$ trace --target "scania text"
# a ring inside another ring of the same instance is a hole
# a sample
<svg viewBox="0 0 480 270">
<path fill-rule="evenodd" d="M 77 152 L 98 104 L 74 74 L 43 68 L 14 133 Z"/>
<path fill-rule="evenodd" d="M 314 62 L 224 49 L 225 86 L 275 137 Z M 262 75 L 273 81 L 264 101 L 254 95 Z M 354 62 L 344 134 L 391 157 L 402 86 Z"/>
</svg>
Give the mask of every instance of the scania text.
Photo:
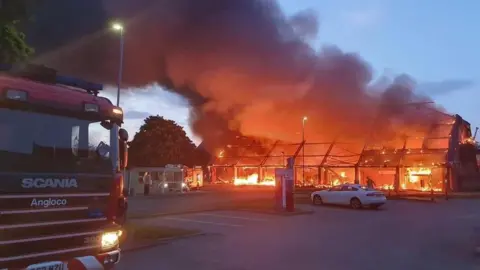
<svg viewBox="0 0 480 270">
<path fill-rule="evenodd" d="M 26 178 L 22 179 L 22 187 L 25 188 L 76 188 L 78 187 L 77 180 L 74 178 Z"/>
</svg>

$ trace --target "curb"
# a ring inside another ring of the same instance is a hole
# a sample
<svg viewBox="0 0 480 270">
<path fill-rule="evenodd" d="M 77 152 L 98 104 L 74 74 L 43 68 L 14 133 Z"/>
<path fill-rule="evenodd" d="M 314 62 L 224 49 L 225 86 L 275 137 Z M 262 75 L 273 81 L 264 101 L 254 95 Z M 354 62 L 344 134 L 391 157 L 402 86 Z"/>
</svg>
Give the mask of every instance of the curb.
<svg viewBox="0 0 480 270">
<path fill-rule="evenodd" d="M 293 212 L 272 211 L 267 211 L 251 209 L 235 209 L 232 211 L 239 211 L 256 213 L 265 214 L 271 215 L 288 217 L 289 216 L 308 215 L 312 214 L 315 212 L 312 210 L 304 210 Z"/>
<path fill-rule="evenodd" d="M 181 236 L 164 238 L 156 240 L 149 241 L 141 243 L 135 244 L 129 247 L 122 247 L 122 252 L 126 253 L 158 246 L 163 244 L 167 244 L 173 241 L 178 240 L 191 238 L 206 235 L 206 233 L 200 232 L 202 233 L 197 233 L 189 234 Z"/>
<path fill-rule="evenodd" d="M 432 203 L 436 203 L 438 200 L 438 198 L 434 198 L 434 200 L 433 200 L 430 198 L 417 198 L 399 197 L 387 197 L 387 201 L 390 200 L 397 200 L 410 201 L 419 202 Z"/>
</svg>

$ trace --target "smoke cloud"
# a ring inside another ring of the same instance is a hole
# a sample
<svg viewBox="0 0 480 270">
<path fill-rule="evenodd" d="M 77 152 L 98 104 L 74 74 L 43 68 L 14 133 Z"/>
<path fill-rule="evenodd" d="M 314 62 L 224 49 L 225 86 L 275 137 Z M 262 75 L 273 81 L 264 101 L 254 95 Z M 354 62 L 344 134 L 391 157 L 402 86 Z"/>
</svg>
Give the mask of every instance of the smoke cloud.
<svg viewBox="0 0 480 270">
<path fill-rule="evenodd" d="M 118 18 L 125 22 L 125 62 L 123 80 L 127 86 L 142 86 L 155 82 L 169 90 L 180 94 L 189 100 L 191 107 L 191 124 L 194 132 L 201 137 L 209 148 L 216 147 L 228 135 L 234 134 L 294 142 L 301 141 L 302 117 L 308 117 L 305 133 L 309 141 L 322 142 L 331 141 L 341 134 L 346 141 L 366 137 L 374 127 L 378 137 L 387 140 L 407 132 L 421 133 L 426 131 L 439 115 L 428 113 L 425 107 L 437 110 L 432 104 L 422 104 L 422 111 L 405 105 L 414 102 L 425 102 L 429 99 L 414 94 L 415 82 L 406 75 L 377 84 L 372 81 L 372 68 L 358 55 L 344 52 L 333 45 L 317 50 L 309 45 L 309 41 L 317 37 L 318 25 L 316 14 L 310 10 L 288 17 L 280 9 L 276 1 L 258 0 L 104 0 L 103 4 L 108 18 Z M 115 83 L 118 65 L 119 36 L 106 30 L 108 20 L 104 17 L 104 24 L 99 26 L 96 32 L 39 56 L 38 61 L 49 64 L 64 72 L 108 83 Z"/>
</svg>

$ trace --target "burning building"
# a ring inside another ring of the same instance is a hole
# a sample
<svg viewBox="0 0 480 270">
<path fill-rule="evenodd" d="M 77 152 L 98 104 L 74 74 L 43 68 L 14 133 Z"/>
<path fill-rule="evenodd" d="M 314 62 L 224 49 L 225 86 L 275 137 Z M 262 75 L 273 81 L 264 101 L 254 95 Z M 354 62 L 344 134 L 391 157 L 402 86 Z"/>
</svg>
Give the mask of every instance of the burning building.
<svg viewBox="0 0 480 270">
<path fill-rule="evenodd" d="M 357 134 L 357 140 L 351 140 L 352 136 L 339 136 L 332 142 L 310 142 L 306 134 L 306 141 L 295 143 L 283 143 L 279 141 L 262 141 L 244 137 L 236 137 L 237 144 L 228 145 L 219 151 L 211 167 L 217 180 L 230 180 L 236 185 L 273 185 L 274 169 L 284 167 L 287 157 L 295 157 L 295 180 L 297 186 L 329 186 L 345 183 L 355 183 L 366 184 L 370 178 L 377 188 L 399 192 L 439 192 L 471 190 L 480 187 L 480 181 L 476 159 L 476 148 L 472 139 L 470 124 L 458 115 L 449 115 L 436 111 L 436 115 L 441 115 L 436 122 L 431 124 L 424 136 L 420 136 L 414 132 L 395 137 L 390 140 L 376 140 L 374 131 L 369 134 Z"/>
</svg>

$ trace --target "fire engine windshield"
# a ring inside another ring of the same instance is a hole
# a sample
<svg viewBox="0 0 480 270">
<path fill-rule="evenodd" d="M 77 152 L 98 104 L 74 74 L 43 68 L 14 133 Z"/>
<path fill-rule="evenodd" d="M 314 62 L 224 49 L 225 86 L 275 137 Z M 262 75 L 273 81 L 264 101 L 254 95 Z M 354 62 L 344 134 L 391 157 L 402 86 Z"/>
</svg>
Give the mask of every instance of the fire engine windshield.
<svg viewBox="0 0 480 270">
<path fill-rule="evenodd" d="M 113 165 L 110 159 L 110 146 L 113 131 L 105 129 L 99 122 L 85 120 L 62 116 L 0 108 L 0 171 L 14 172 L 75 173 L 112 173 Z"/>
</svg>

